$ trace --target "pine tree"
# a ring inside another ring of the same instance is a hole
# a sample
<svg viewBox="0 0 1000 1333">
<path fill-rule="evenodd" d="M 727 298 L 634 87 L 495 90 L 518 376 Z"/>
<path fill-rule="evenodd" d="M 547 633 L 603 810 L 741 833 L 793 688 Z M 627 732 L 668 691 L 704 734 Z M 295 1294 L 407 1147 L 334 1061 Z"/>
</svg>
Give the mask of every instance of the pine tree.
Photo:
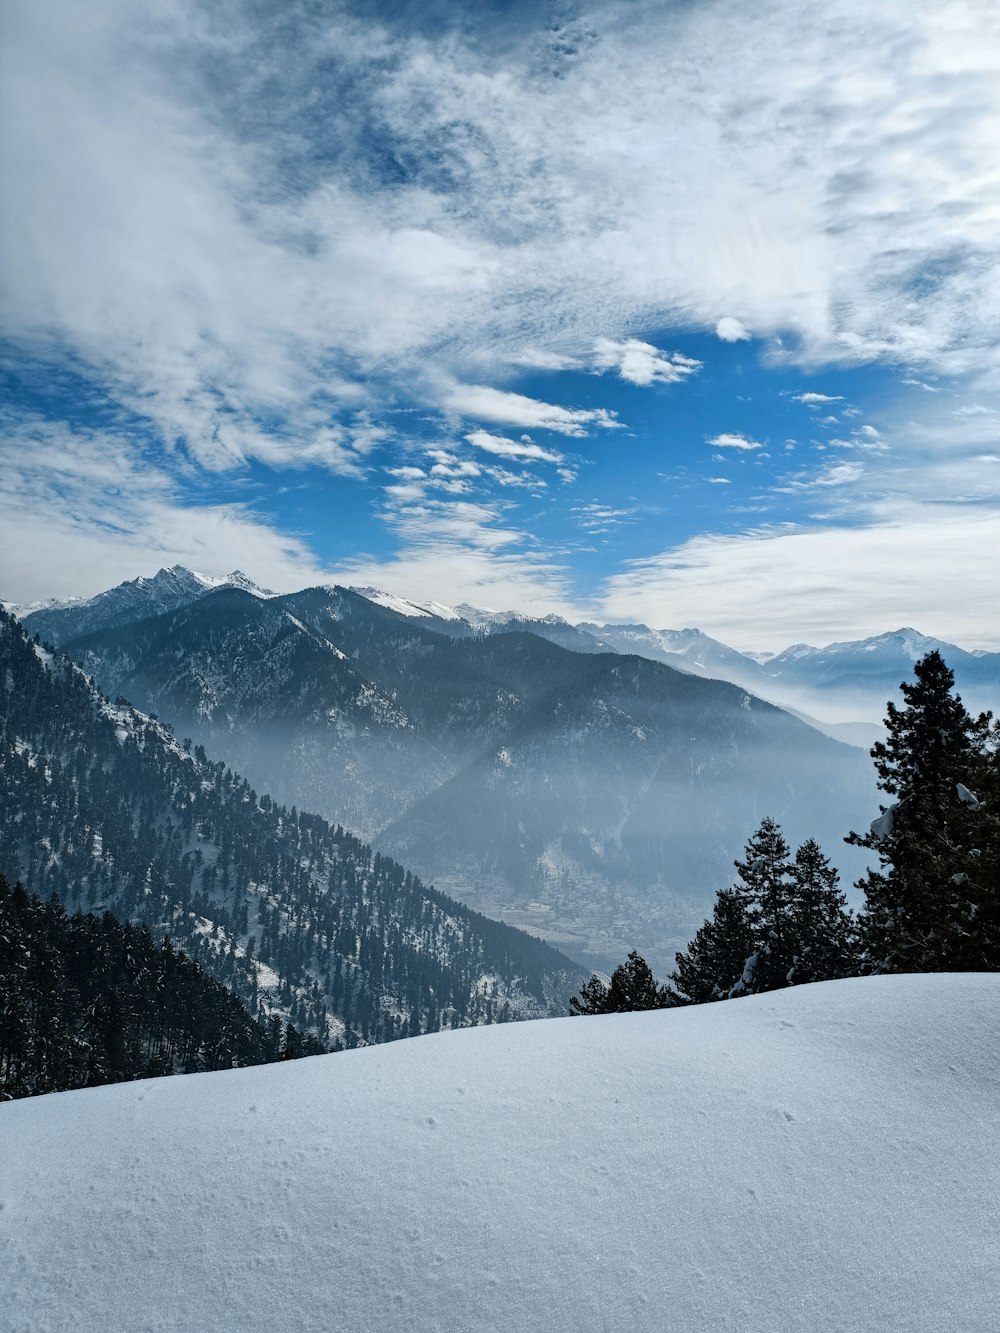
<svg viewBox="0 0 1000 1333">
<path fill-rule="evenodd" d="M 581 987 L 579 996 L 572 996 L 569 1002 L 570 1014 L 574 1016 L 583 1015 L 596 1015 L 612 1012 L 609 1006 L 609 985 L 596 973 Z"/>
<path fill-rule="evenodd" d="M 797 849 L 793 870 L 795 889 L 789 926 L 793 959 L 788 975 L 789 985 L 847 977 L 855 973 L 859 962 L 856 926 L 839 885 L 839 876 L 815 840 L 809 839 Z"/>
<path fill-rule="evenodd" d="M 788 845 L 776 821 L 766 817 L 745 847 L 745 860 L 735 862 L 739 881 L 734 890 L 744 903 L 748 920 L 755 940 L 755 950 L 746 960 L 742 974 L 731 991 L 732 995 L 758 993 L 786 986 L 794 960 L 794 942 L 791 931 L 792 911 L 796 889 Z"/>
<path fill-rule="evenodd" d="M 697 932 L 686 950 L 676 955 L 676 967 L 669 980 L 683 999 L 692 1003 L 702 1003 L 726 998 L 742 975 L 747 958 L 755 951 L 755 939 L 748 915 L 745 899 L 735 889 L 727 888 L 719 891 L 711 915 Z"/>
<path fill-rule="evenodd" d="M 865 835 L 849 834 L 848 842 L 877 852 L 881 865 L 858 883 L 867 898 L 861 926 L 868 968 L 891 972 L 1000 968 L 1000 934 L 997 929 L 997 896 L 1000 888 L 988 867 L 997 821 L 976 795 L 996 767 L 996 753 L 990 742 L 989 714 L 972 717 L 953 691 L 954 675 L 936 650 L 915 665 L 915 681 L 902 683 L 903 707 L 889 701 L 886 718 L 887 740 L 872 747 L 880 788 L 894 798 Z"/>
<path fill-rule="evenodd" d="M 581 989 L 580 998 L 572 997 L 570 1001 L 571 1015 L 645 1011 L 668 1007 L 675 1003 L 676 999 L 667 987 L 659 985 L 645 960 L 634 949 L 629 954 L 626 962 L 615 968 L 608 986 L 596 973 Z"/>
<path fill-rule="evenodd" d="M 699 930 L 685 952 L 678 953 L 670 980 L 684 1001 L 698 1003 L 771 990 L 804 982 L 832 979 L 853 974 L 858 966 L 855 924 L 839 887 L 839 876 L 813 839 L 803 843 L 790 863 L 788 846 L 776 822 L 766 818 L 746 846 L 745 859 L 736 863 L 738 883 L 717 893 L 712 915 Z"/>
</svg>

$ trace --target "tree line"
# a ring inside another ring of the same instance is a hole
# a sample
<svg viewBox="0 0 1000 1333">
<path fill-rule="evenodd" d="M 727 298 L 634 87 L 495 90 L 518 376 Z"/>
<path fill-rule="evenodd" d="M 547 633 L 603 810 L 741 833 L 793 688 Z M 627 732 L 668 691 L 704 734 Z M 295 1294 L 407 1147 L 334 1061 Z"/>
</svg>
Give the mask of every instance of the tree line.
<svg viewBox="0 0 1000 1333">
<path fill-rule="evenodd" d="M 167 938 L 157 942 L 147 929 L 122 922 L 111 914 L 68 913 L 56 899 L 45 901 L 0 877 L 0 1101 L 161 1075 L 233 1068 L 321 1052 L 323 1047 L 278 1018 L 259 1022 L 226 987 L 213 980 Z"/>
<path fill-rule="evenodd" d="M 746 845 L 733 885 L 719 890 L 711 914 L 676 961 L 667 985 L 658 984 L 642 957 L 634 950 L 607 983 L 596 974 L 570 1002 L 571 1014 L 590 1014 L 659 1008 L 725 999 L 810 982 L 874 973 L 982 970 L 1000 970 L 1000 726 L 989 713 L 971 715 L 954 692 L 954 675 L 936 650 L 914 665 L 915 681 L 902 683 L 903 705 L 888 702 L 885 739 L 871 749 L 880 788 L 890 799 L 865 833 L 848 833 L 846 841 L 874 853 L 879 863 L 858 882 L 865 904 L 856 918 L 849 910 L 837 873 L 814 839 L 802 843 L 793 856 L 776 821 L 766 818 Z"/>
</svg>

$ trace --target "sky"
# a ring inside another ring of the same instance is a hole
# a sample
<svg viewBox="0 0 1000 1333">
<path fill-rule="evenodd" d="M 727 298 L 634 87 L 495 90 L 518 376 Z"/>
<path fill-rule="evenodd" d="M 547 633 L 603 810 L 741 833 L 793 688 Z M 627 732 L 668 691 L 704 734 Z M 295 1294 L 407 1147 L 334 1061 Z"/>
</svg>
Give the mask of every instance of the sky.
<svg viewBox="0 0 1000 1333">
<path fill-rule="evenodd" d="M 238 568 L 279 592 L 318 582 L 376 584 L 414 598 L 674 628 L 694 625 L 744 650 L 855 638 L 907 625 L 967 646 L 1000 649 L 1000 10 L 987 1 L 668 0 L 378 3 L 9 0 L 0 60 L 0 379 L 0 595 L 17 602 L 90 593 L 177 562 L 214 575 Z"/>
</svg>

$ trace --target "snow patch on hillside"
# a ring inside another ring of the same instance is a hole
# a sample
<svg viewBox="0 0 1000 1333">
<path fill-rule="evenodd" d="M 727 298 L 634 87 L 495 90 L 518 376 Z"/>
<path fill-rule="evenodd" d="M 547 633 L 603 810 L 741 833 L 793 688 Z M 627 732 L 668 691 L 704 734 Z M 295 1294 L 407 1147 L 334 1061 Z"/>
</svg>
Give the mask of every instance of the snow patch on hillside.
<svg viewBox="0 0 1000 1333">
<path fill-rule="evenodd" d="M 369 601 L 408 617 L 417 618 L 433 617 L 448 621 L 457 621 L 463 618 L 456 609 L 434 601 L 418 604 L 376 587 L 351 587 L 350 590 Z"/>
</svg>

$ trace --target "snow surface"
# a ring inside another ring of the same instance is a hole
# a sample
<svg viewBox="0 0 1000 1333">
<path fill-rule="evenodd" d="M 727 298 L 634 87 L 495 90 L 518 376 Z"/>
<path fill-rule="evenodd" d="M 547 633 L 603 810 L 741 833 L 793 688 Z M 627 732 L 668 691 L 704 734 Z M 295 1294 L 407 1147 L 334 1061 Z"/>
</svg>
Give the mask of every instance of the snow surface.
<svg viewBox="0 0 1000 1333">
<path fill-rule="evenodd" d="M 376 604 L 408 617 L 417 618 L 435 617 L 442 620 L 458 620 L 462 618 L 455 609 L 439 602 L 433 601 L 418 604 L 377 587 L 358 587 L 352 586 L 349 590 Z"/>
<path fill-rule="evenodd" d="M 275 1330 L 566 1333 L 684 1329 L 686 1333 L 896 1333 L 979 1333 L 997 1327 L 1000 1289 L 997 1208 L 1000 1195 L 1000 975 L 878 977 L 828 983 L 688 1010 L 546 1021 L 459 1031 L 277 1066 L 130 1084 L 0 1104 L 0 1324 L 11 1330 Z"/>
</svg>

